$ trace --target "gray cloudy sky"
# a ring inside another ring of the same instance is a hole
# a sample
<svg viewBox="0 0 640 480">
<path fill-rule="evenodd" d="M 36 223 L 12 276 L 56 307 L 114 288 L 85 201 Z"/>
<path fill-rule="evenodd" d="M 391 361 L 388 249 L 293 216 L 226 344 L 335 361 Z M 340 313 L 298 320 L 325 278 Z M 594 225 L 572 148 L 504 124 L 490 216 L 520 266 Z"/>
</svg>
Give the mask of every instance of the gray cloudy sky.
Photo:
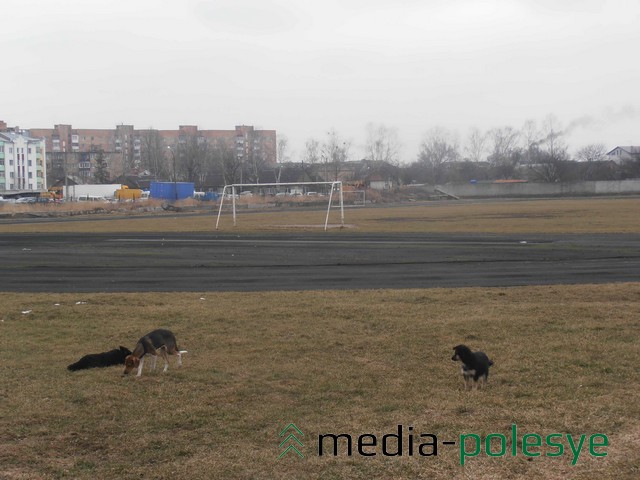
<svg viewBox="0 0 640 480">
<path fill-rule="evenodd" d="M 361 157 L 369 121 L 397 129 L 405 162 L 415 160 L 421 138 L 429 128 L 438 126 L 457 131 L 462 143 L 470 128 L 519 127 L 528 119 L 541 120 L 553 113 L 569 132 L 567 139 L 573 151 L 587 143 L 603 142 L 608 146 L 640 144 L 640 2 L 636 0 L 311 0 L 25 0 L 2 3 L 2 58 L 0 120 L 23 127 L 48 127 L 68 122 L 79 128 L 111 128 L 120 123 L 165 129 L 174 129 L 180 124 L 195 124 L 204 129 L 230 129 L 242 123 L 276 131 L 288 138 L 294 159 L 310 136 L 323 141 L 330 128 L 352 142 L 351 157 Z"/>
</svg>

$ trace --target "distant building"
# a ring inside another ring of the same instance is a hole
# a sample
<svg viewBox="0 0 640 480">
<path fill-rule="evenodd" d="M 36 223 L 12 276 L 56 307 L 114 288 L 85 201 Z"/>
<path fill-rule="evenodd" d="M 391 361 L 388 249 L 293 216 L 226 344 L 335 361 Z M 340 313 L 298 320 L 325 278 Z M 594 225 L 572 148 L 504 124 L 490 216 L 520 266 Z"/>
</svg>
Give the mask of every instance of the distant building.
<svg viewBox="0 0 640 480">
<path fill-rule="evenodd" d="M 618 146 L 606 154 L 607 158 L 617 164 L 619 164 L 624 161 L 627 160 L 640 158 L 640 146 Z"/>
<path fill-rule="evenodd" d="M 0 122 L 0 170 L 0 192 L 17 191 L 38 191 L 47 189 L 47 173 L 45 140 L 40 138 L 34 138 L 19 129 L 8 129 L 4 122 Z"/>
<path fill-rule="evenodd" d="M 149 167 L 144 163 L 151 148 L 162 149 L 162 155 L 171 158 L 172 149 L 187 143 L 191 139 L 195 139 L 198 144 L 206 143 L 213 144 L 224 142 L 240 163 L 249 162 L 258 158 L 261 165 L 276 165 L 276 130 L 259 130 L 251 126 L 237 126 L 232 130 L 200 130 L 198 126 L 184 125 L 175 130 L 136 129 L 131 125 L 118 125 L 113 129 L 89 129 L 75 128 L 70 125 L 60 124 L 50 128 L 32 128 L 28 130 L 32 137 L 44 138 L 50 166 L 49 172 L 51 183 L 66 176 L 72 176 L 89 183 L 93 180 L 98 166 L 96 161 L 99 155 L 103 157 L 111 178 L 141 173 Z M 157 142 L 150 144 L 150 138 L 156 138 Z"/>
</svg>

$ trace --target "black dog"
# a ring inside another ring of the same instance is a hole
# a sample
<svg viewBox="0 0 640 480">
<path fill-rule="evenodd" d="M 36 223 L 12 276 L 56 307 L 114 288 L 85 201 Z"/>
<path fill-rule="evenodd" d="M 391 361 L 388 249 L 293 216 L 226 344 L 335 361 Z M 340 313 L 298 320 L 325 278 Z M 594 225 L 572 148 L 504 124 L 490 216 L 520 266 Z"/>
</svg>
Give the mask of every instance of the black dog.
<svg viewBox="0 0 640 480">
<path fill-rule="evenodd" d="M 125 347 L 121 346 L 117 349 L 114 349 L 107 352 L 84 355 L 79 361 L 68 366 L 67 369 L 71 371 L 100 367 L 106 367 L 114 365 L 125 364 L 125 358 L 132 353 L 130 350 Z"/>
<path fill-rule="evenodd" d="M 487 383 L 489 372 L 489 368 L 493 363 L 484 352 L 473 352 L 465 345 L 457 345 L 454 349 L 454 354 L 451 360 L 462 362 L 462 372 L 466 389 L 471 389 L 475 386 L 477 388 Z"/>
</svg>

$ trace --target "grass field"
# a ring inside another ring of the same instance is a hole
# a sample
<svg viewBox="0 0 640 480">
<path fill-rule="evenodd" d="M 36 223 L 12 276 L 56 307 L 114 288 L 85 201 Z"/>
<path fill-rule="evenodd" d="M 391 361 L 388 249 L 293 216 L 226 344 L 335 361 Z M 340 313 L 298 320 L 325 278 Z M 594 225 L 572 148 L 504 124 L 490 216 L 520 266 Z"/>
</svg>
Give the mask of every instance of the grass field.
<svg viewBox="0 0 640 480">
<path fill-rule="evenodd" d="M 485 201 L 437 202 L 421 205 L 382 206 L 375 208 L 349 208 L 345 210 L 345 229 L 331 229 L 330 234 L 346 234 L 350 232 L 463 233 L 471 232 L 482 233 L 640 233 L 640 197 L 617 198 L 550 199 L 489 202 Z M 189 231 L 194 232 L 215 232 L 217 210 L 212 205 L 209 214 L 204 216 L 192 216 L 181 214 L 160 213 L 143 219 L 138 215 L 94 215 L 82 222 L 66 221 L 51 223 L 0 223 L 0 232 L 161 232 L 165 233 Z M 219 233 L 245 233 L 259 231 L 319 231 L 324 224 L 326 209 L 314 210 L 302 207 L 283 211 L 260 210 L 251 212 L 239 210 L 237 226 L 233 226 L 231 215 L 228 211 L 220 219 Z M 331 212 L 330 224 L 340 225 L 339 212 L 335 209 Z"/>
<path fill-rule="evenodd" d="M 200 479 L 541 478 L 639 478 L 640 468 L 640 404 L 637 400 L 640 321 L 640 284 L 413 290 L 239 293 L 83 294 L 0 294 L 0 404 L 0 479 L 112 479 L 121 478 Z M 638 232 L 638 200 L 567 200 L 349 210 L 347 221 L 363 231 L 475 231 L 504 233 L 508 230 L 539 232 Z M 513 423 L 522 434 L 605 434 L 609 440 L 606 457 L 592 457 L 584 446 L 575 466 L 566 440 L 564 456 L 548 457 L 553 449 L 540 447 L 541 457 L 477 455 L 461 466 L 458 446 L 440 447 L 437 456 L 408 455 L 406 443 L 401 457 L 385 457 L 378 446 L 376 456 L 317 456 L 318 435 L 323 433 L 394 434 L 399 424 L 450 442 L 465 433 L 510 435 Z M 186 353 L 182 370 L 175 368 L 174 358 L 167 374 L 145 372 L 142 378 L 122 377 L 120 367 L 69 373 L 65 367 L 85 354 L 107 350 L 122 345 L 132 348 L 142 333 L 161 326 L 173 329 Z M 486 390 L 464 392 L 458 364 L 451 361 L 452 347 L 461 342 L 486 351 L 495 362 Z M 100 229 L 106 224 L 122 229 L 188 231 L 203 224 L 200 217 L 163 217 L 152 219 L 52 223 L 53 228 Z M 280 431 L 292 421 L 303 431 L 302 459 L 291 453 L 280 459 Z M 239 231 L 250 231 L 251 221 L 272 225 L 269 214 L 245 214 Z M 50 228 L 34 225 L 0 225 L 0 231 Z"/>
</svg>

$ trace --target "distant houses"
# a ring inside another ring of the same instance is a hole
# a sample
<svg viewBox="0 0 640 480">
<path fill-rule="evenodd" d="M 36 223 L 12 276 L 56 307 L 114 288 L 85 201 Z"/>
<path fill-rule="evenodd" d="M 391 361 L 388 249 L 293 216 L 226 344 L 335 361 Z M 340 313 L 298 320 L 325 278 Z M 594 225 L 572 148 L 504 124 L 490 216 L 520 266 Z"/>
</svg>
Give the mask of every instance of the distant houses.
<svg viewBox="0 0 640 480">
<path fill-rule="evenodd" d="M 607 159 L 614 161 L 617 165 L 626 160 L 631 160 L 640 158 L 640 146 L 617 146 L 606 154 Z"/>
</svg>

